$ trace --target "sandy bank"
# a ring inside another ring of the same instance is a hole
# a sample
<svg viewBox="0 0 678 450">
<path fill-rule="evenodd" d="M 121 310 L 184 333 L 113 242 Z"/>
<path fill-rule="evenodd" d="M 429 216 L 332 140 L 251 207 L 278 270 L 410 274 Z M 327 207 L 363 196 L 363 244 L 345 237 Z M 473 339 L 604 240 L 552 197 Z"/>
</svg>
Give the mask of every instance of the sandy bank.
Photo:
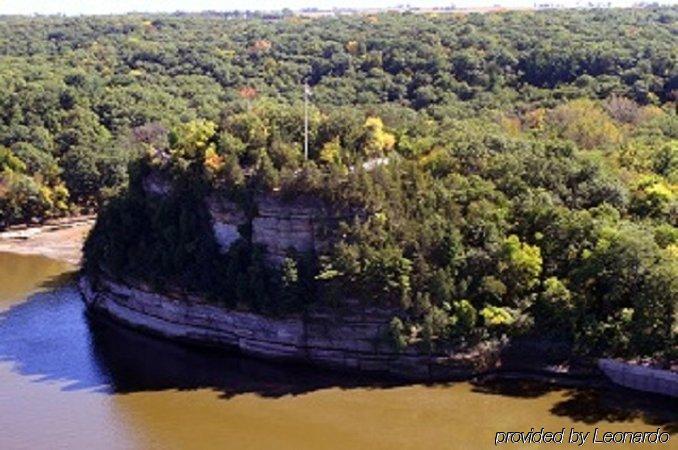
<svg viewBox="0 0 678 450">
<path fill-rule="evenodd" d="M 82 254 L 81 250 L 85 239 L 95 220 L 95 216 L 83 216 L 54 222 L 35 227 L 15 228 L 0 232 L 0 252 L 8 252 L 22 254 L 42 255 L 50 258 L 64 261 L 75 265 L 79 264 Z"/>
</svg>

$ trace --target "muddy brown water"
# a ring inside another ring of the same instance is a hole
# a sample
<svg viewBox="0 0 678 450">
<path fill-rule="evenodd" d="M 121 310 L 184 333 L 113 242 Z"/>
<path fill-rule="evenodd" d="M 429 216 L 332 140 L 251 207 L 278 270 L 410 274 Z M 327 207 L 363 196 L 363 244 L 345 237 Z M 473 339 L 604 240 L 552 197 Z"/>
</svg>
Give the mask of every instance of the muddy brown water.
<svg viewBox="0 0 678 450">
<path fill-rule="evenodd" d="M 671 435 L 669 443 L 651 448 L 678 448 L 678 407 L 671 400 L 619 390 L 566 389 L 513 381 L 482 385 L 464 383 L 406 385 L 294 366 L 273 364 L 226 353 L 175 345 L 87 316 L 77 292 L 70 283 L 74 267 L 42 257 L 0 253 L 0 449 L 362 449 L 493 449 L 496 431 L 562 430 L 591 431 L 652 431 L 660 427 Z M 614 448 L 645 448 L 640 445 L 615 445 Z M 552 443 L 528 447 L 552 448 Z M 503 447 L 524 448 L 516 444 Z"/>
</svg>

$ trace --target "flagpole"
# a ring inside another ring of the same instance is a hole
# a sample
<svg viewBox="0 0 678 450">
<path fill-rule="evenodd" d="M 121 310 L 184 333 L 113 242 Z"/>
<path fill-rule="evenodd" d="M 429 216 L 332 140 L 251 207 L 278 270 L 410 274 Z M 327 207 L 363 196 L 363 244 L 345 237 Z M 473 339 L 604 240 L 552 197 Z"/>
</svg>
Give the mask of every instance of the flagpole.
<svg viewBox="0 0 678 450">
<path fill-rule="evenodd" d="M 305 81 L 304 86 L 304 154 L 305 160 L 308 160 L 308 94 L 309 88 L 307 83 Z"/>
</svg>

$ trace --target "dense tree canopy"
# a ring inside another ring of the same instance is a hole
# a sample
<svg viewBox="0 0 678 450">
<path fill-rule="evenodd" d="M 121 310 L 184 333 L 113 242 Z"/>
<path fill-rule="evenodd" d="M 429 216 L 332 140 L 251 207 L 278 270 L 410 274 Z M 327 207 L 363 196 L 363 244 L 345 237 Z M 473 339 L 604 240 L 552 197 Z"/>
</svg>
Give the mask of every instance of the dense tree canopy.
<svg viewBox="0 0 678 450">
<path fill-rule="evenodd" d="M 396 344 L 471 341 L 504 334 L 534 333 L 568 341 L 576 351 L 628 355 L 670 355 L 676 348 L 678 285 L 678 156 L 676 8 L 531 12 L 455 15 L 389 14 L 312 19 L 287 15 L 243 18 L 235 14 L 3 18 L 0 25 L 0 225 L 63 214 L 84 206 L 106 205 L 87 247 L 88 263 L 163 285 L 170 281 L 190 290 L 203 291 L 215 301 L 277 314 L 297 310 L 314 301 L 339 301 L 349 295 L 363 301 L 398 307 L 402 311 L 391 324 Z M 275 271 L 265 265 L 260 250 L 241 241 L 226 256 L 218 253 L 201 198 L 216 190 L 247 206 L 255 195 L 274 192 L 288 199 L 311 195 L 362 214 L 335 230 L 338 243 L 323 255 L 292 255 Z M 149 201 L 140 186 L 148 171 L 164 173 L 176 185 L 169 199 Z M 309 161 L 303 159 L 303 82 L 309 82 L 313 92 L 309 116 Z"/>
<path fill-rule="evenodd" d="M 619 144 L 620 128 L 655 114 L 644 106 L 676 101 L 677 84 L 675 38 L 676 8 L 635 10 L 554 11 L 456 15 L 391 14 L 312 19 L 285 14 L 242 16 L 238 13 L 189 15 L 135 15 L 103 17 L 3 17 L 0 21 L 0 144 L 27 165 L 25 170 L 5 170 L 1 183 L 7 196 L 0 211 L 0 225 L 63 214 L 75 207 L 100 203 L 125 183 L 124 168 L 130 159 L 129 138 L 135 128 L 158 122 L 169 128 L 196 118 L 230 122 L 232 131 L 220 137 L 236 147 L 243 141 L 260 145 L 272 137 L 250 111 L 229 114 L 235 108 L 267 97 L 291 106 L 283 130 L 299 142 L 300 86 L 305 80 L 313 87 L 313 100 L 319 109 L 313 117 L 313 151 L 323 153 L 322 162 L 336 161 L 344 143 L 325 138 L 336 130 L 317 127 L 323 114 L 338 116 L 332 127 L 348 126 L 339 107 L 357 105 L 372 109 L 391 104 L 389 115 L 381 118 L 391 127 L 395 120 L 435 120 L 473 116 L 483 111 L 494 110 L 510 113 L 504 120 L 509 127 L 517 114 L 531 113 L 530 119 L 539 125 L 544 119 L 543 112 L 569 99 L 588 98 L 556 109 L 552 114 L 558 118 L 558 133 L 587 149 Z M 378 123 L 372 121 L 372 147 L 389 146 L 388 135 L 379 136 Z M 671 170 L 671 146 L 664 151 L 664 170 Z M 611 99 L 607 104 L 594 106 L 591 100 Z M 645 152 L 646 144 L 628 150 Z M 289 146 L 277 150 L 289 153 Z"/>
</svg>

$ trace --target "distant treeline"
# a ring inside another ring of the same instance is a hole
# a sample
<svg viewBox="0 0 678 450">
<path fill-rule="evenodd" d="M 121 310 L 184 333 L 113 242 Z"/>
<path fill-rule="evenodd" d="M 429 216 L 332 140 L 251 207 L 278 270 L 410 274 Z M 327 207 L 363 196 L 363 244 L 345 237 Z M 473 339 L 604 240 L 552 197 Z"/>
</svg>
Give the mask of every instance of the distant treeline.
<svg viewBox="0 0 678 450">
<path fill-rule="evenodd" d="M 274 18 L 253 14 L 246 20 L 236 14 L 168 15 L 135 15 L 100 17 L 5 17 L 0 19 L 0 162 L 1 178 L 0 225 L 64 214 L 78 206 L 98 204 L 125 184 L 127 163 L 136 156 L 130 143 L 133 128 L 156 122 L 170 127 L 199 117 L 221 123 L 231 110 L 265 97 L 294 106 L 301 97 L 300 83 L 307 80 L 313 88 L 313 102 L 323 114 L 338 106 L 355 106 L 368 110 L 387 104 L 402 108 L 402 116 L 416 115 L 434 120 L 474 116 L 491 110 L 517 115 L 580 97 L 603 99 L 618 95 L 641 105 L 659 105 L 674 101 L 678 82 L 675 41 L 677 8 L 528 12 L 456 15 L 390 14 L 311 19 L 282 14 Z"/>
</svg>

